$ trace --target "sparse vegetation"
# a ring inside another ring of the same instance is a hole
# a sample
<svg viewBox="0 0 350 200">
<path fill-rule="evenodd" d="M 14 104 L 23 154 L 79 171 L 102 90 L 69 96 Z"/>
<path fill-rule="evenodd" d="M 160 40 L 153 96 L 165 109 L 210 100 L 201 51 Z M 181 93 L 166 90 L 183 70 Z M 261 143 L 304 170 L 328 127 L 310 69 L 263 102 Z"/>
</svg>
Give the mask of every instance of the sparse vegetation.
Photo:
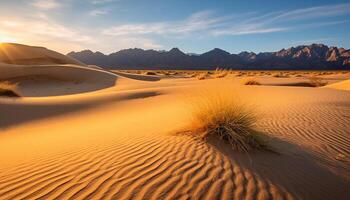
<svg viewBox="0 0 350 200">
<path fill-rule="evenodd" d="M 142 74 L 144 75 L 157 75 L 157 73 L 152 71 L 147 71 Z"/>
<path fill-rule="evenodd" d="M 290 76 L 287 74 L 285 74 L 281 72 L 273 74 L 273 77 L 280 78 L 287 78 Z"/>
<path fill-rule="evenodd" d="M 223 140 L 229 142 L 233 149 L 237 151 L 244 152 L 254 149 L 264 149 L 266 146 L 260 137 L 258 132 L 254 130 L 254 125 L 257 119 L 256 114 L 248 106 L 243 104 L 237 100 L 233 92 L 224 90 L 219 91 L 216 89 L 221 87 L 221 86 L 207 92 L 199 98 L 194 106 L 193 116 L 193 120 L 190 127 L 186 132 L 204 139 L 212 135 L 216 136 Z"/>
<path fill-rule="evenodd" d="M 196 76 L 198 80 L 203 80 L 207 78 L 208 73 L 206 72 L 202 73 L 197 74 L 197 76 Z"/>
<path fill-rule="evenodd" d="M 191 78 L 193 78 L 197 76 L 197 74 L 195 73 L 190 73 L 188 76 Z"/>
<path fill-rule="evenodd" d="M 222 78 L 226 77 L 229 73 L 229 71 L 224 69 L 220 69 L 218 67 L 215 71 L 213 76 L 215 77 L 213 78 Z"/>
<path fill-rule="evenodd" d="M 245 81 L 244 84 L 245 85 L 261 85 L 259 82 L 253 79 L 249 79 Z"/>
<path fill-rule="evenodd" d="M 321 87 L 327 85 L 328 82 L 325 81 L 318 77 L 314 76 L 313 76 L 309 78 L 309 85 L 312 87 Z"/>
<path fill-rule="evenodd" d="M 20 96 L 16 91 L 17 85 L 6 81 L 2 82 L 0 82 L 0 96 L 13 97 L 20 97 Z"/>
</svg>

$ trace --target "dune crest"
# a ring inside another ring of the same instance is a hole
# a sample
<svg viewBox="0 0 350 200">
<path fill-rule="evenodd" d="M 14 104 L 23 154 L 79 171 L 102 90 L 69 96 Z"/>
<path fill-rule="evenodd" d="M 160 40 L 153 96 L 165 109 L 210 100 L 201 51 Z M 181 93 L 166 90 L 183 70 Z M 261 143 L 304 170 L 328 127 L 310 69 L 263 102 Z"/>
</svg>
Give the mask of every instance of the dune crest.
<svg viewBox="0 0 350 200">
<path fill-rule="evenodd" d="M 59 53 L 52 50 L 47 49 L 43 47 L 38 47 L 12 43 L 0 43 L 0 62 L 9 64 L 28 65 L 34 65 L 34 64 L 38 65 L 47 64 L 69 64 L 80 65 L 85 66 L 85 64 L 73 58 L 64 55 Z"/>
<path fill-rule="evenodd" d="M 325 88 L 331 88 L 341 90 L 350 90 L 350 80 L 346 80 L 344 81 L 339 82 L 329 85 L 325 86 Z"/>
</svg>

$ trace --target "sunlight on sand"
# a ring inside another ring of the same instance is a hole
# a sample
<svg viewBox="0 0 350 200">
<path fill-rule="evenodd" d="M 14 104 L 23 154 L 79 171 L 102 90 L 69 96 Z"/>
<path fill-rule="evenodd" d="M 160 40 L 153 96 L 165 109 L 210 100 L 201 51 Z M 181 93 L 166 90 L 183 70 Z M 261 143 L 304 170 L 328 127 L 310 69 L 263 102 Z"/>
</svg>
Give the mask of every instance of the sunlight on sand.
<svg viewBox="0 0 350 200">
<path fill-rule="evenodd" d="M 100 69 L 74 65 L 29 65 L 25 66 L 0 64 L 0 79 L 19 82 L 18 89 L 23 97 L 18 99 L 0 98 L 0 128 L 0 199 L 136 199 L 187 199 L 191 198 L 220 199 L 342 199 L 349 196 L 350 180 L 349 168 L 350 124 L 348 108 L 350 93 L 337 90 L 322 88 L 276 86 L 272 84 L 287 83 L 307 79 L 303 78 L 280 78 L 268 76 L 254 78 L 263 84 L 258 86 L 242 85 L 245 74 L 238 78 L 233 72 L 222 78 L 213 78 L 209 76 L 203 80 L 181 74 L 148 76 L 135 74 L 115 73 Z M 215 137 L 204 141 L 188 136 L 174 134 L 188 125 L 192 115 L 187 102 L 188 96 L 195 102 L 199 92 L 207 85 L 219 87 L 224 79 L 227 85 L 235 85 L 239 94 L 243 97 L 244 101 L 254 103 L 260 115 L 256 123 L 258 130 L 272 137 L 269 142 L 278 152 L 256 152 L 244 154 L 233 151 L 229 144 Z"/>
</svg>

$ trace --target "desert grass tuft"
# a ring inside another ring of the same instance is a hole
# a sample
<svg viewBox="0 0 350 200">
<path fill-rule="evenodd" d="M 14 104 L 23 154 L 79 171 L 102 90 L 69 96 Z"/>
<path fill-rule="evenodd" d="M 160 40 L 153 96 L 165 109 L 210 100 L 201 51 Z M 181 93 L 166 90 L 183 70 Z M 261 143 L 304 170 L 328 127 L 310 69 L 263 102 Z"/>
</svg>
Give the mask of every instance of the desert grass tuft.
<svg viewBox="0 0 350 200">
<path fill-rule="evenodd" d="M 247 105 L 238 100 L 237 97 L 233 91 L 229 90 L 217 89 L 220 87 L 215 87 L 215 89 L 211 89 L 203 93 L 196 100 L 193 106 L 193 118 L 187 132 L 194 136 L 205 139 L 211 136 L 215 136 L 229 143 L 232 147 L 232 149 L 241 152 L 247 152 L 256 149 L 266 149 L 265 143 L 261 138 L 260 134 L 254 129 L 257 118 L 256 113 Z"/>
<path fill-rule="evenodd" d="M 249 79 L 245 81 L 244 84 L 245 85 L 261 85 L 259 82 L 253 79 Z"/>
<path fill-rule="evenodd" d="M 203 80 L 207 78 L 208 74 L 207 72 L 202 72 L 204 73 L 200 73 L 196 75 L 197 79 L 199 80 Z"/>
<path fill-rule="evenodd" d="M 217 68 L 216 69 L 213 76 L 215 78 L 223 78 L 227 76 L 230 72 L 231 71 L 223 69 Z"/>
<path fill-rule="evenodd" d="M 153 71 L 147 71 L 142 74 L 144 75 L 157 75 L 157 73 Z"/>
<path fill-rule="evenodd" d="M 20 97 L 20 95 L 16 92 L 17 88 L 17 85 L 6 81 L 2 82 L 0 82 L 0 96 L 11 97 Z"/>
<path fill-rule="evenodd" d="M 309 78 L 309 85 L 312 87 L 320 87 L 324 86 L 328 84 L 329 83 L 325 81 L 318 77 L 314 76 L 313 76 Z"/>
<path fill-rule="evenodd" d="M 290 76 L 286 73 L 278 72 L 280 73 L 276 73 L 272 75 L 273 77 L 278 78 L 287 78 Z"/>
</svg>

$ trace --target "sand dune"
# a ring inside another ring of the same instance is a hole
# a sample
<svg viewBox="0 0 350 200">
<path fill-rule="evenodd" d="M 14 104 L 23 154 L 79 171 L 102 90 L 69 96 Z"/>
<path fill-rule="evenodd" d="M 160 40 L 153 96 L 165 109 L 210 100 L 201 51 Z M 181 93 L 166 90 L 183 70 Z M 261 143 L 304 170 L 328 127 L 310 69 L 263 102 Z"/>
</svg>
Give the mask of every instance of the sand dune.
<svg viewBox="0 0 350 200">
<path fill-rule="evenodd" d="M 350 80 L 346 80 L 341 82 L 335 83 L 324 87 L 329 88 L 330 88 L 342 90 L 350 90 Z"/>
<path fill-rule="evenodd" d="M 76 65 L 14 65 L 0 64 L 0 80 L 4 80 L 18 83 L 19 93 L 23 96 L 50 96 L 72 94 L 93 91 L 114 86 L 118 78 L 116 75 L 106 72 L 102 70 L 94 69 Z"/>
<path fill-rule="evenodd" d="M 228 84 L 238 85 L 239 81 L 233 81 L 229 78 L 224 84 L 219 80 L 170 79 L 147 82 L 127 78 L 96 69 L 88 69 L 75 66 L 57 66 L 52 68 L 57 77 L 65 76 L 69 73 L 75 79 L 79 73 L 82 80 L 96 82 L 104 79 L 117 81 L 102 90 L 63 96 L 10 99 L 0 99 L 0 112 L 7 114 L 0 116 L 0 193 L 0 199 L 347 199 L 350 195 L 350 164 L 349 160 L 350 148 L 350 109 L 349 105 L 350 93 L 342 91 L 319 88 L 256 86 L 237 86 L 237 90 L 248 103 L 255 105 L 260 116 L 257 127 L 270 138 L 270 143 L 278 153 L 264 152 L 254 152 L 248 155 L 233 152 L 227 144 L 214 138 L 204 141 L 175 133 L 186 125 L 191 118 L 188 97 L 193 97 L 207 84 L 221 86 Z M 38 68 L 23 68 L 14 74 L 29 75 Z M 0 75 L 9 79 L 11 74 Z M 144 80 L 141 75 L 135 78 Z"/>
<path fill-rule="evenodd" d="M 20 44 L 10 43 L 0 43 L 0 63 L 15 64 L 23 65 L 34 64 L 66 64 L 85 65 L 85 64 L 73 58 L 64 55 L 54 51 L 41 47 L 29 46 Z"/>
<path fill-rule="evenodd" d="M 53 96 L 73 94 L 95 91 L 112 87 L 121 82 L 125 85 L 132 85 L 133 80 L 150 81 L 156 81 L 160 78 L 140 75 L 130 75 L 122 73 L 117 74 L 109 72 L 105 70 L 76 65 L 18 65 L 0 64 L 0 80 L 13 82 L 18 84 L 18 89 L 21 96 L 32 97 L 36 96 L 37 97 Z"/>
</svg>

